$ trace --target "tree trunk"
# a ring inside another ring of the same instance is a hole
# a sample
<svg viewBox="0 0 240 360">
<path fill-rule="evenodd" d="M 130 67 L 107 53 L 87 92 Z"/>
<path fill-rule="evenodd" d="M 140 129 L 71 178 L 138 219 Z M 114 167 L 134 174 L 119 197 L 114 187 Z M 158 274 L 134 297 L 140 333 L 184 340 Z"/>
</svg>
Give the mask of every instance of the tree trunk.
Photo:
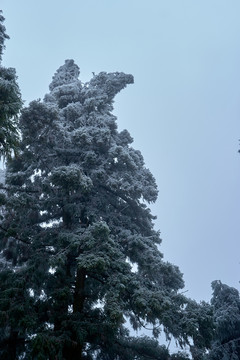
<svg viewBox="0 0 240 360">
<path fill-rule="evenodd" d="M 16 331 L 11 331 L 11 334 L 8 343 L 8 352 L 9 360 L 16 360 L 17 350 L 17 346 L 18 332 Z"/>
<path fill-rule="evenodd" d="M 77 272 L 75 287 L 74 299 L 73 306 L 73 311 L 74 313 L 78 312 L 82 312 L 85 299 L 85 289 L 84 289 L 86 277 L 86 273 L 84 269 L 78 269 Z"/>
<path fill-rule="evenodd" d="M 78 269 L 77 272 L 76 276 L 75 289 L 73 303 L 73 312 L 76 313 L 80 313 L 84 310 L 83 309 L 85 298 L 85 291 L 84 287 L 85 287 L 86 274 L 84 269 Z M 81 360 L 82 356 L 83 344 L 81 344 L 76 341 L 72 341 L 72 345 L 68 347 L 64 350 L 64 358 L 67 360 Z"/>
</svg>

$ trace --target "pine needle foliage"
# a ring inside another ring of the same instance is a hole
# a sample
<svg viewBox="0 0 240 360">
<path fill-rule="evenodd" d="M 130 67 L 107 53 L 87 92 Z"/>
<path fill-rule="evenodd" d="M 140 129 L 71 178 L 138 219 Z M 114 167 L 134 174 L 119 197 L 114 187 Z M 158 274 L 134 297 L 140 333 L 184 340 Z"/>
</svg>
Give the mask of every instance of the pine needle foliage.
<svg viewBox="0 0 240 360">
<path fill-rule="evenodd" d="M 161 241 L 159 234 L 154 228 L 154 218 L 147 205 L 156 200 L 158 192 L 154 178 L 145 165 L 141 153 L 130 146 L 133 140 L 127 130 L 117 131 L 116 117 L 112 114 L 114 97 L 129 84 L 133 84 L 133 76 L 122 73 L 100 73 L 84 84 L 79 79 L 79 69 L 72 59 L 67 61 L 57 70 L 50 85 L 50 91 L 42 101 L 34 101 L 22 111 L 20 122 L 22 139 L 18 156 L 8 162 L 5 187 L 6 197 L 2 201 L 5 210 L 1 225 L 0 240 L 2 255 L 0 279 L 0 351 L 3 355 L 11 348 L 11 359 L 102 359 L 117 360 L 169 359 L 168 349 L 159 343 L 159 334 L 164 333 L 168 340 L 173 339 L 183 346 L 200 331 L 202 314 L 197 313 L 196 306 L 179 291 L 184 286 L 182 275 L 177 267 L 163 260 L 163 256 L 159 249 Z M 151 328 L 149 337 L 133 337 L 128 324 L 135 330 Z M 173 359 L 185 357 L 180 354 Z"/>
<path fill-rule="evenodd" d="M 17 82 L 16 72 L 14 68 L 6 68 L 1 65 L 3 52 L 5 48 L 5 40 L 9 38 L 6 32 L 5 26 L 3 25 L 4 21 L 4 17 L 2 15 L 2 11 L 0 11 L 0 156 L 6 158 L 10 157 L 17 152 L 19 142 L 18 119 L 19 112 L 22 106 L 22 103 L 20 91 Z"/>
</svg>

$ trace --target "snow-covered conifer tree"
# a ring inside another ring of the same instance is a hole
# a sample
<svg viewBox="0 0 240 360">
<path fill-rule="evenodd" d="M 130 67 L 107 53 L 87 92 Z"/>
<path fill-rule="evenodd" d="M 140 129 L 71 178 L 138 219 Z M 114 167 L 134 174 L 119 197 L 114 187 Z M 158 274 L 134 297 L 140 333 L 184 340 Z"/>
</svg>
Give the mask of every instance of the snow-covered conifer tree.
<svg viewBox="0 0 240 360">
<path fill-rule="evenodd" d="M 210 360 L 218 360 L 227 359 L 236 360 L 240 358 L 240 299 L 238 290 L 225 284 L 222 284 L 221 281 L 216 281 L 212 282 L 213 294 L 211 301 L 213 309 L 214 335 L 211 346 L 211 350 L 207 358 Z"/>
<path fill-rule="evenodd" d="M 1 65 L 5 39 L 9 38 L 5 31 L 5 26 L 3 25 L 4 19 L 2 15 L 2 11 L 0 11 L 0 155 L 7 157 L 12 155 L 12 151 L 16 151 L 18 144 L 19 138 L 19 134 L 17 128 L 17 116 L 22 105 L 21 97 L 17 81 L 16 73 L 15 69 L 11 68 L 6 68 Z"/>
<path fill-rule="evenodd" d="M 127 130 L 118 132 L 116 118 L 112 113 L 114 96 L 133 81 L 133 76 L 122 73 L 100 73 L 84 84 L 79 80 L 79 69 L 73 60 L 68 60 L 56 72 L 50 85 L 50 93 L 46 95 L 43 101 L 35 101 L 23 110 L 20 122 L 22 140 L 19 156 L 8 162 L 6 181 L 7 195 L 5 202 L 5 215 L 1 224 L 1 248 L 7 264 L 0 274 L 0 304 L 1 316 L 0 351 L 11 352 L 12 359 L 149 359 L 165 359 L 169 357 L 168 350 L 156 341 L 162 329 L 169 340 L 172 336 L 183 345 L 199 326 L 197 320 L 188 327 L 186 317 L 188 301 L 179 291 L 183 286 L 182 275 L 177 267 L 163 260 L 159 247 L 161 242 L 158 231 L 154 229 L 154 217 L 147 205 L 157 199 L 157 187 L 153 176 L 145 166 L 141 153 L 131 147 L 132 139 Z M 135 330 L 151 328 L 153 337 L 135 337 L 129 331 L 129 322 Z"/>
</svg>

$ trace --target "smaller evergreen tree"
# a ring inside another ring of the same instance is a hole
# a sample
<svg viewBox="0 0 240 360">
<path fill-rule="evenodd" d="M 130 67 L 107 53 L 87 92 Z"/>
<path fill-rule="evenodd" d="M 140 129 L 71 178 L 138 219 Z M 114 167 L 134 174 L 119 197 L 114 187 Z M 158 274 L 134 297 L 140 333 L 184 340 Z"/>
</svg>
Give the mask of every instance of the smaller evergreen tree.
<svg viewBox="0 0 240 360">
<path fill-rule="evenodd" d="M 4 20 L 5 20 L 2 14 L 2 12 L 0 9 L 0 61 L 2 61 L 2 56 L 4 48 L 5 50 L 5 46 L 4 44 L 6 39 L 9 39 L 9 37 L 6 33 L 6 29 L 4 25 L 3 24 Z"/>
<path fill-rule="evenodd" d="M 21 94 L 17 82 L 16 71 L 12 68 L 6 68 L 1 65 L 3 51 L 5 47 L 4 43 L 9 37 L 6 33 L 4 24 L 3 26 L 4 18 L 2 15 L 2 11 L 0 11 L 0 155 L 6 157 L 10 157 L 13 151 L 16 152 L 19 144 L 18 119 L 18 115 L 20 110 L 22 106 Z"/>
<path fill-rule="evenodd" d="M 213 296 L 211 300 L 211 303 L 213 307 L 214 335 L 211 348 L 208 359 L 213 360 L 236 360 L 240 359 L 240 299 L 238 290 L 221 283 L 221 281 L 214 281 L 212 284 L 213 292 Z"/>
</svg>

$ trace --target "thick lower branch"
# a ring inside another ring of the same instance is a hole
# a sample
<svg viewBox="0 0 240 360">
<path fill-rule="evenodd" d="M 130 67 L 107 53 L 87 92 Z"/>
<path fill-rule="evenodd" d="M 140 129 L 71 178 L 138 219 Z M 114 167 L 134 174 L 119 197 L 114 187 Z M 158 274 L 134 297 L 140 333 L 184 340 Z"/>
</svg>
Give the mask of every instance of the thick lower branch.
<svg viewBox="0 0 240 360">
<path fill-rule="evenodd" d="M 18 237 L 18 235 L 9 235 L 9 237 L 11 237 L 17 240 L 18 241 L 19 241 L 26 244 L 31 245 L 31 242 L 29 241 Z M 0 226 L 0 230 L 1 230 L 8 234 L 9 232 L 9 230 L 5 228 L 1 225 Z"/>
</svg>

